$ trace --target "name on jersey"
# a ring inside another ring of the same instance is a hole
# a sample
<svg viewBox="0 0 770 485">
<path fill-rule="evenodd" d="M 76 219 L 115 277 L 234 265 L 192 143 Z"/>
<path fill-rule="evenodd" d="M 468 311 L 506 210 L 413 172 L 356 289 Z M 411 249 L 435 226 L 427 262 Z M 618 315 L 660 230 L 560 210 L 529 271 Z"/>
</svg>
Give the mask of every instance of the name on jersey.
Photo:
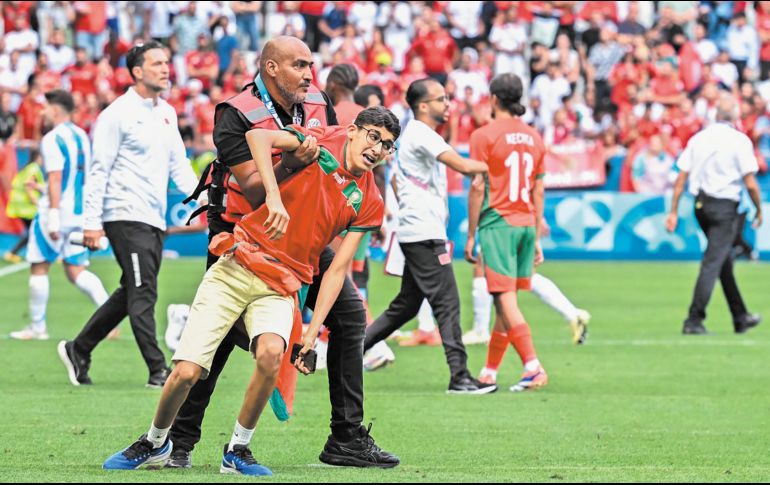
<svg viewBox="0 0 770 485">
<path fill-rule="evenodd" d="M 512 145 L 516 145 L 523 144 L 531 146 L 535 146 L 534 138 L 530 134 L 522 133 L 508 133 L 505 137 L 507 144 Z"/>
</svg>

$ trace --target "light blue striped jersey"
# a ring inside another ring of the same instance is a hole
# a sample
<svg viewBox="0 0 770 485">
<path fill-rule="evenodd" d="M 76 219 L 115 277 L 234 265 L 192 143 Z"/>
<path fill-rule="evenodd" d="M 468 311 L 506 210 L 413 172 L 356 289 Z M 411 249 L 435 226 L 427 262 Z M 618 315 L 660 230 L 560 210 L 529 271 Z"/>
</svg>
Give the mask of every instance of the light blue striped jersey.
<svg viewBox="0 0 770 485">
<path fill-rule="evenodd" d="M 62 227 L 82 227 L 84 222 L 83 210 L 85 181 L 91 161 L 91 144 L 87 134 L 80 128 L 69 121 L 58 125 L 44 136 L 41 143 L 41 153 L 43 161 L 43 169 L 47 183 L 51 172 L 62 171 L 61 188 L 60 216 Z M 48 188 L 38 203 L 41 213 L 45 215 L 50 205 Z"/>
</svg>

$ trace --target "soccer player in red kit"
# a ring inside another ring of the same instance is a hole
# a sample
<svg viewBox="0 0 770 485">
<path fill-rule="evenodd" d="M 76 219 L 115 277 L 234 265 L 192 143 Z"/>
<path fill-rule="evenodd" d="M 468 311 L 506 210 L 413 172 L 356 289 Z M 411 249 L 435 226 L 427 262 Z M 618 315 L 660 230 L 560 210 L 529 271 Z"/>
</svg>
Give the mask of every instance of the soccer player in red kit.
<svg viewBox="0 0 770 485">
<path fill-rule="evenodd" d="M 489 164 L 489 172 L 486 178 L 477 177 L 474 181 L 469 198 L 469 227 L 465 255 L 469 261 L 475 263 L 476 231 L 478 227 L 485 273 L 489 292 L 493 295 L 498 318 L 490 342 L 487 364 L 480 377 L 481 382 L 495 383 L 497 371 L 508 344 L 513 344 L 526 369 L 519 383 L 510 388 L 516 392 L 538 388 L 547 384 L 547 375 L 537 358 L 529 326 L 518 305 L 517 294 L 518 290 L 530 290 L 534 267 L 543 261 L 542 250 L 538 241 L 544 206 L 544 164 L 545 146 L 539 134 L 519 118 L 526 110 L 520 103 L 523 92 L 521 79 L 512 74 L 503 74 L 496 77 L 490 85 L 494 121 L 471 135 L 471 157 Z"/>
<path fill-rule="evenodd" d="M 217 348 L 241 314 L 251 341 L 251 347 L 256 363 L 231 440 L 225 447 L 220 470 L 223 474 L 272 475 L 269 469 L 257 463 L 248 447 L 258 420 L 274 389 L 284 353 L 290 341 L 295 309 L 303 306 L 303 290 L 312 283 L 322 250 L 340 233 L 347 232 L 331 265 L 323 277 L 310 327 L 302 341 L 301 357 L 312 350 L 320 327 L 338 296 L 351 261 L 365 233 L 378 230 L 384 216 L 384 203 L 370 171 L 395 150 L 394 143 L 400 132 L 398 119 L 383 107 L 363 110 L 352 124 L 346 127 L 303 128 L 294 124 L 280 131 L 256 129 L 246 132 L 246 140 L 264 185 L 267 202 L 237 222 L 233 234 L 221 233 L 211 241 L 210 251 L 222 256 L 206 273 L 195 297 L 185 329 L 173 359 L 177 365 L 167 381 L 154 419 L 148 432 L 132 445 L 108 458 L 103 465 L 105 469 L 135 469 L 143 465 L 163 462 L 173 449 L 168 432 L 191 387 L 201 378 L 206 379 Z M 295 151 L 308 136 L 315 137 L 322 148 L 317 162 L 295 174 L 278 186 L 272 166 L 272 150 Z M 387 468 L 400 464 L 397 457 L 389 455 L 376 466 Z M 294 364 L 302 373 L 310 373 L 301 358 Z"/>
</svg>

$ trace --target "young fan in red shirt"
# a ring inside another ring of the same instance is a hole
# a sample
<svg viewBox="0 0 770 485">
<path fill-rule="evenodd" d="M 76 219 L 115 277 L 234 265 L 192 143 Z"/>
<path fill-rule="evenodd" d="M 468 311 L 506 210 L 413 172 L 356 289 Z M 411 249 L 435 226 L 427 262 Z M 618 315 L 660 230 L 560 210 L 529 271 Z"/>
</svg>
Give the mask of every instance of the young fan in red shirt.
<svg viewBox="0 0 770 485">
<path fill-rule="evenodd" d="M 232 464 L 228 458 L 236 448 L 248 445 L 260 415 L 273 391 L 283 355 L 289 345 L 295 308 L 301 308 L 302 289 L 311 283 L 322 249 L 343 231 L 348 231 L 330 267 L 323 277 L 312 322 L 303 340 L 302 357 L 313 348 L 319 328 L 327 316 L 342 287 L 349 265 L 365 233 L 380 228 L 384 214 L 384 205 L 371 171 L 394 150 L 394 143 L 400 132 L 398 119 L 386 109 L 379 107 L 366 109 L 348 127 L 323 127 L 307 129 L 294 125 L 280 131 L 255 129 L 245 136 L 264 184 L 266 203 L 242 219 L 236 226 L 233 234 L 221 233 L 211 241 L 210 251 L 223 256 L 204 276 L 174 358 L 176 365 L 164 388 L 157 412 L 147 436 L 130 447 L 141 446 L 149 440 L 154 448 L 140 459 L 129 460 L 123 451 L 105 461 L 104 468 L 134 469 L 151 459 L 155 461 L 171 453 L 172 446 L 167 437 L 168 430 L 193 384 L 207 375 L 215 350 L 242 312 L 257 361 L 230 444 L 225 449 L 222 470 L 251 475 L 272 475 L 268 468 L 256 463 Z M 283 182 L 279 189 L 273 170 L 272 150 L 295 151 L 308 136 L 315 137 L 322 148 L 319 160 Z M 301 357 L 294 364 L 303 373 L 310 373 Z"/>
</svg>

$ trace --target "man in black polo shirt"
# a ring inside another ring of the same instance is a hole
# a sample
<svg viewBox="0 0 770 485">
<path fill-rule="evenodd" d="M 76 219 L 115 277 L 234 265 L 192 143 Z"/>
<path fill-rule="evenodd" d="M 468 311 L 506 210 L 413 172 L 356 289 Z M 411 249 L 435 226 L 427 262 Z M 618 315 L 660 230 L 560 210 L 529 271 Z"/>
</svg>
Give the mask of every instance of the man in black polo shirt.
<svg viewBox="0 0 770 485">
<path fill-rule="evenodd" d="M 266 44 L 260 62 L 260 76 L 244 89 L 262 102 L 245 99 L 250 108 L 245 113 L 234 105 L 235 97 L 217 107 L 214 140 L 221 164 L 216 170 L 228 169 L 251 207 L 260 206 L 264 199 L 264 191 L 245 139 L 245 133 L 255 127 L 278 129 L 291 124 L 314 127 L 318 124 L 337 125 L 337 120 L 332 104 L 324 93 L 315 92 L 312 86 L 312 60 L 310 51 L 304 43 L 293 37 L 277 37 Z M 330 330 L 328 356 L 329 392 L 332 406 L 331 433 L 319 458 L 327 464 L 342 466 L 375 467 L 392 467 L 399 463 L 398 458 L 379 449 L 363 425 L 363 344 L 366 322 L 366 311 L 354 285 L 348 278 L 325 324 Z M 221 371 L 235 346 L 248 350 L 249 340 L 237 324 L 220 346 L 215 356 L 208 379 L 200 381 L 193 387 L 169 433 L 175 447 L 166 467 L 187 468 L 191 466 L 190 453 L 200 438 L 203 416 Z M 318 157 L 318 146 L 310 139 L 291 156 L 286 156 L 273 167 L 279 183 Z M 210 238 L 221 232 L 232 232 L 234 225 L 226 220 L 229 207 L 216 207 L 217 193 L 209 195 L 212 203 L 208 213 Z M 335 255 L 328 247 L 320 257 L 320 271 L 309 291 L 306 304 L 312 309 L 315 305 L 321 279 Z M 325 124 L 318 119 L 319 107 L 325 104 Z M 207 267 L 218 259 L 209 253 Z M 272 120 L 265 120 L 265 113 L 269 114 Z"/>
</svg>

